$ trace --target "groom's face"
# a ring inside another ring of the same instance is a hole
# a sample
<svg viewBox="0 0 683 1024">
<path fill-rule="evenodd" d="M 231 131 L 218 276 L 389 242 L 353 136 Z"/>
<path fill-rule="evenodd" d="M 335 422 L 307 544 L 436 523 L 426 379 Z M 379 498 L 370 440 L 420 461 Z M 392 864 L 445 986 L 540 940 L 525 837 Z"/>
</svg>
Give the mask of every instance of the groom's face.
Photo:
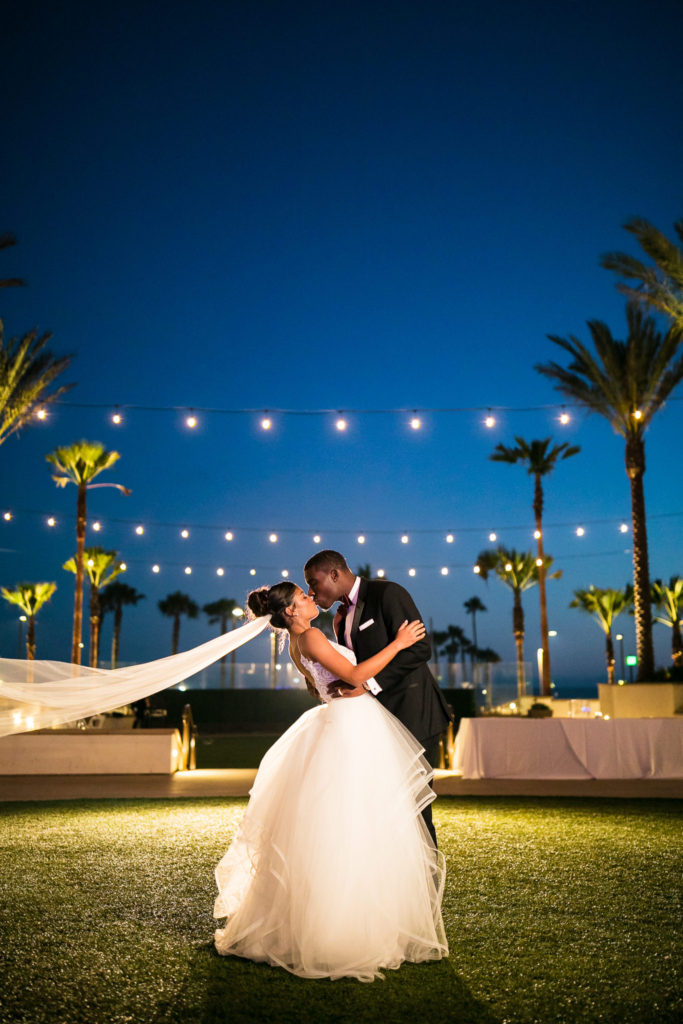
<svg viewBox="0 0 683 1024">
<path fill-rule="evenodd" d="M 324 610 L 328 610 L 340 598 L 342 591 L 339 574 L 335 568 L 328 572 L 321 570 L 311 570 L 306 573 L 306 581 L 309 588 L 308 593 L 315 601 L 318 606 Z"/>
</svg>

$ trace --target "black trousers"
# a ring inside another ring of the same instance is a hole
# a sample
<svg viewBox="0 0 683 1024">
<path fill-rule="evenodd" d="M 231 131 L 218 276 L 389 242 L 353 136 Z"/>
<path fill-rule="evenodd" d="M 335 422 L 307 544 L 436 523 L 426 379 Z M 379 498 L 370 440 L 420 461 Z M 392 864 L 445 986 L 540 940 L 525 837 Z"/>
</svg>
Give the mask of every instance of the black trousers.
<svg viewBox="0 0 683 1024">
<path fill-rule="evenodd" d="M 438 763 L 439 755 L 439 747 L 440 733 L 437 736 L 428 738 L 423 744 L 425 748 L 425 752 L 424 756 L 432 768 Z M 434 842 L 435 846 L 438 846 L 434 827 L 432 819 L 432 804 L 431 802 L 422 810 L 422 816 L 430 835 Z M 433 787 L 433 782 L 429 782 L 432 789 Z"/>
</svg>

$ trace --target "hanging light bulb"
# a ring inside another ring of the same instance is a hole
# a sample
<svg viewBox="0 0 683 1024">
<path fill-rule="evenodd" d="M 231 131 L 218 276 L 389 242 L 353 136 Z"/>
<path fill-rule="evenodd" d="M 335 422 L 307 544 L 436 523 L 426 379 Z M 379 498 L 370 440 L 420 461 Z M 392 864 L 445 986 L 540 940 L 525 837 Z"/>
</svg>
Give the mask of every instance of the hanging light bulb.
<svg viewBox="0 0 683 1024">
<path fill-rule="evenodd" d="M 135 529 L 135 533 L 138 535 L 143 535 L 144 533 L 144 528 L 142 525 L 138 525 Z"/>
<path fill-rule="evenodd" d="M 8 511 L 6 511 L 3 515 L 3 519 L 8 522 L 11 521 L 12 517 L 12 513 Z"/>
<path fill-rule="evenodd" d="M 575 532 L 578 537 L 583 537 L 585 534 L 586 530 L 581 526 L 577 528 Z"/>
<path fill-rule="evenodd" d="M 416 575 L 416 571 L 414 568 L 410 568 L 408 571 L 408 575 L 412 577 L 415 577 Z"/>
<path fill-rule="evenodd" d="M 450 544 L 454 542 L 454 534 L 450 533 L 446 535 L 446 542 Z"/>
<path fill-rule="evenodd" d="M 406 533 L 401 536 L 401 543 L 404 544 L 408 544 L 409 542 L 409 537 Z"/>
<path fill-rule="evenodd" d="M 489 541 L 493 543 L 497 540 L 497 535 L 494 531 L 489 534 Z"/>
<path fill-rule="evenodd" d="M 289 575 L 289 574 L 288 570 L 285 569 L 284 571 L 283 569 L 281 574 L 283 578 L 287 578 Z"/>
<path fill-rule="evenodd" d="M 268 538 L 271 543 L 277 543 L 278 539 L 278 535 L 274 532 L 269 535 L 269 538 Z"/>
<path fill-rule="evenodd" d="M 186 566 L 184 570 L 185 574 L 188 575 L 192 574 L 192 567 L 188 566 Z"/>
<path fill-rule="evenodd" d="M 272 425 L 272 420 L 266 415 L 261 419 L 260 424 L 262 430 L 267 431 L 271 429 Z"/>
<path fill-rule="evenodd" d="M 317 544 L 321 543 L 321 537 L 318 533 L 313 536 L 313 541 L 316 545 Z"/>
<path fill-rule="evenodd" d="M 189 530 L 185 528 L 185 529 L 181 530 L 180 534 L 181 538 L 186 539 L 188 539 L 190 535 Z"/>
<path fill-rule="evenodd" d="M 152 572 L 156 574 L 160 572 L 160 567 L 157 563 L 152 566 Z"/>
<path fill-rule="evenodd" d="M 571 417 L 564 409 L 561 413 L 558 418 L 560 423 L 563 425 L 567 425 L 570 421 Z"/>
<path fill-rule="evenodd" d="M 347 421 L 341 416 L 336 420 L 335 425 L 337 430 L 341 432 L 345 431 L 347 428 Z"/>
<path fill-rule="evenodd" d="M 420 418 L 415 415 L 411 418 L 410 423 L 410 427 L 414 430 L 419 430 L 422 425 Z"/>
<path fill-rule="evenodd" d="M 186 426 L 191 429 L 196 428 L 198 423 L 197 418 L 193 415 L 188 415 L 185 420 Z"/>
<path fill-rule="evenodd" d="M 364 544 L 366 540 L 365 536 L 361 534 L 357 538 L 357 542 L 360 544 Z"/>
<path fill-rule="evenodd" d="M 378 578 L 384 578 L 385 574 L 385 570 L 380 568 L 381 569 L 378 569 L 376 574 Z"/>
<path fill-rule="evenodd" d="M 251 576 L 255 576 L 256 574 L 256 569 L 252 568 L 251 570 L 250 568 L 250 574 Z"/>
<path fill-rule="evenodd" d="M 54 517 L 50 516 L 46 521 L 48 526 L 53 528 L 56 524 L 56 520 Z"/>
<path fill-rule="evenodd" d="M 122 422 L 122 418 L 121 414 L 116 410 L 111 416 L 111 422 L 116 425 L 120 425 Z"/>
<path fill-rule="evenodd" d="M 443 566 L 440 571 L 442 576 L 446 576 L 450 573 L 448 567 Z"/>
<path fill-rule="evenodd" d="M 484 421 L 486 428 L 493 428 L 496 423 L 496 418 L 492 415 L 490 410 Z"/>
<path fill-rule="evenodd" d="M 216 569 L 216 574 L 220 577 L 224 576 L 224 568 L 220 567 Z"/>
<path fill-rule="evenodd" d="M 224 536 L 226 541 L 231 541 L 234 539 L 234 535 L 232 531 L 227 531 Z"/>
</svg>

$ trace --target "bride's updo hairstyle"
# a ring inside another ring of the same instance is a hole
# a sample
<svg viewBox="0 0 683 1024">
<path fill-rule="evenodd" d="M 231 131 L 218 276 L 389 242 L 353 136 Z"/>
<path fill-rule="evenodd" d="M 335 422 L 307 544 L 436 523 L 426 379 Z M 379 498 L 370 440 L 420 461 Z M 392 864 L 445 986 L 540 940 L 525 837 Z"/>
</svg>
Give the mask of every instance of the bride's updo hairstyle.
<svg viewBox="0 0 683 1024">
<path fill-rule="evenodd" d="M 247 600 L 247 605 L 252 614 L 256 617 L 271 615 L 271 626 L 277 629 L 287 629 L 289 624 L 285 611 L 292 603 L 298 588 L 292 581 L 286 581 L 277 584 L 272 587 L 261 587 L 249 593 Z"/>
</svg>

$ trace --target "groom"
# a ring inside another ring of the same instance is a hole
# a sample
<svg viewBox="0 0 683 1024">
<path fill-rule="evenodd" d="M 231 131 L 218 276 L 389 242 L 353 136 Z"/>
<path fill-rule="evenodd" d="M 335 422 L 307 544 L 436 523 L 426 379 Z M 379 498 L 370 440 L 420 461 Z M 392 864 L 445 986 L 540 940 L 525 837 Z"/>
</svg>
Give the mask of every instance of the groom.
<svg viewBox="0 0 683 1024">
<path fill-rule="evenodd" d="M 353 650 L 359 663 L 382 649 L 393 640 L 402 622 L 420 619 L 419 613 L 409 593 L 398 584 L 384 580 L 369 580 L 353 575 L 343 555 L 333 550 L 324 550 L 311 557 L 303 568 L 309 594 L 323 610 L 327 610 L 337 601 L 342 602 L 335 618 L 335 630 L 339 643 Z M 432 655 L 430 641 L 426 638 L 399 653 L 377 676 L 377 688 L 373 690 L 378 700 L 405 725 L 425 749 L 425 757 L 433 765 L 438 753 L 439 736 L 447 729 L 451 716 L 445 700 L 427 665 Z M 423 812 L 426 825 L 436 843 L 430 803 Z"/>
</svg>

